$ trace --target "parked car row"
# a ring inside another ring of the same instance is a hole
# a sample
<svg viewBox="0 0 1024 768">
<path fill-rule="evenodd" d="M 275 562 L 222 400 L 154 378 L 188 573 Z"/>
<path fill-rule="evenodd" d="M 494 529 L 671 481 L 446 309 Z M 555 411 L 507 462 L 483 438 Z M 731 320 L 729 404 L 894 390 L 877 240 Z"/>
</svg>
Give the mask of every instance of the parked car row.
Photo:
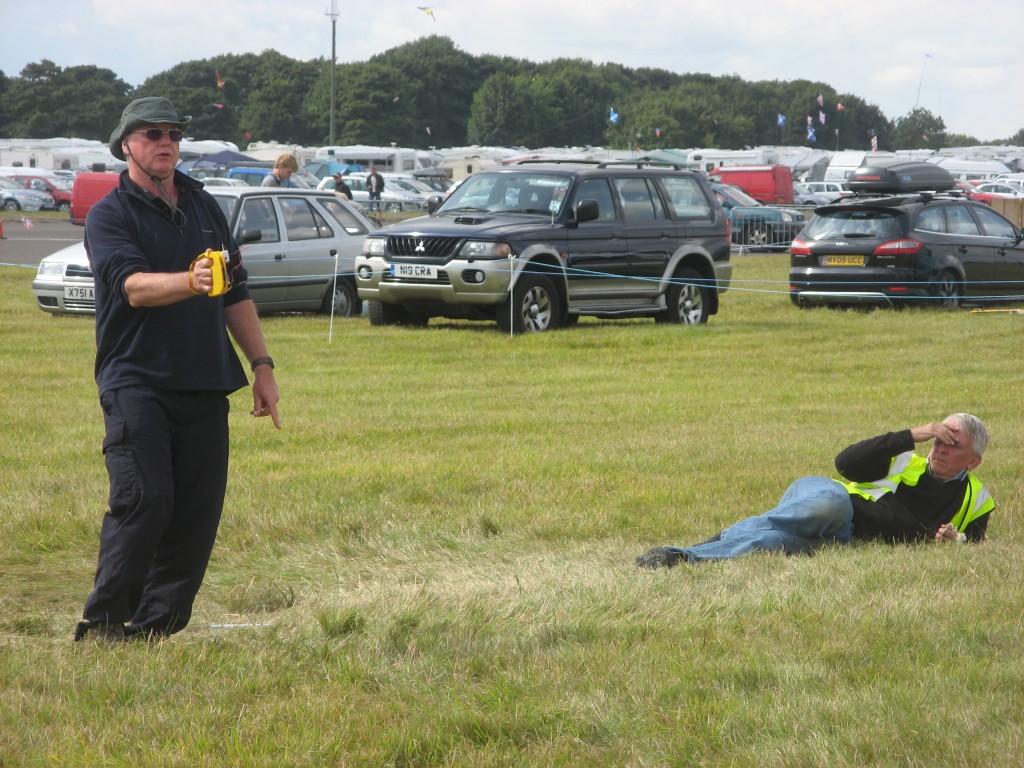
<svg viewBox="0 0 1024 768">
<path fill-rule="evenodd" d="M 1019 227 L 986 204 L 967 198 L 947 171 L 928 163 L 896 162 L 859 168 L 847 181 L 848 194 L 817 208 L 807 221 L 803 211 L 759 204 L 734 187 L 707 181 L 700 173 L 635 163 L 526 164 L 481 171 L 465 179 L 448 197 L 432 196 L 429 214 L 378 228 L 353 205 L 330 191 L 226 186 L 210 187 L 242 245 L 250 289 L 260 311 L 319 311 L 351 316 L 367 301 L 371 325 L 425 325 L 433 317 L 489 320 L 512 332 L 544 331 L 575 324 L 580 317 L 651 317 L 659 322 L 702 324 L 719 311 L 731 279 L 730 245 L 790 250 L 789 297 L 795 306 L 927 304 L 943 306 L 1024 300 L 1024 237 Z M 81 243 L 43 259 L 33 286 L 40 308 L 50 313 L 93 313 L 93 278 Z M 99 195 L 116 183 L 117 174 L 93 174 Z"/>
</svg>

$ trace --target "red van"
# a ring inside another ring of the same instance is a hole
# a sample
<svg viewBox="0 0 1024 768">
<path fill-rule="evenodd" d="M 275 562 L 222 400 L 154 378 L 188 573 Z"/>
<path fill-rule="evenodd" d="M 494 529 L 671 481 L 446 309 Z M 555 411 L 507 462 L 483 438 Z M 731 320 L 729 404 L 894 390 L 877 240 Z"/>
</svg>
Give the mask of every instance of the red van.
<svg viewBox="0 0 1024 768">
<path fill-rule="evenodd" d="M 81 172 L 76 175 L 73 186 L 71 196 L 70 219 L 73 224 L 84 225 L 87 213 L 92 206 L 118 184 L 120 174 L 116 172 Z"/>
<path fill-rule="evenodd" d="M 744 166 L 724 166 L 716 168 L 708 174 L 711 180 L 740 187 L 752 197 L 765 204 L 785 204 L 790 205 L 794 203 L 792 173 L 789 166 L 781 165 L 748 165 Z"/>
</svg>

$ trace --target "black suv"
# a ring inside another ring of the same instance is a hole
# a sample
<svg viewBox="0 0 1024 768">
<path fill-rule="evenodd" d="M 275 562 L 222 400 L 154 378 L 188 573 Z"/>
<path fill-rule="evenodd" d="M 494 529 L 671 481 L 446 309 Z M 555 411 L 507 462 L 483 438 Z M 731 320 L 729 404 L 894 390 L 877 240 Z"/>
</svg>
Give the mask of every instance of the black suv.
<svg viewBox="0 0 1024 768">
<path fill-rule="evenodd" d="M 478 172 L 464 180 L 446 200 L 432 199 L 433 214 L 398 223 L 369 234 L 355 265 L 359 298 L 367 300 L 371 324 L 424 324 L 432 317 L 492 320 L 507 332 L 537 332 L 575 323 L 581 315 L 609 318 L 648 316 L 659 322 L 701 324 L 718 311 L 720 293 L 727 289 L 731 277 L 729 221 L 702 175 L 672 167 L 608 162 L 596 164 L 527 163 Z"/>
<path fill-rule="evenodd" d="M 968 200 L 955 190 L 955 179 L 943 168 L 929 163 L 897 162 L 858 168 L 847 182 L 854 195 L 815 210 L 814 216 L 791 245 L 790 298 L 797 306 L 848 304 L 892 305 L 911 302 L 956 306 L 963 301 L 975 302 L 1024 300 L 1024 250 L 1021 229 L 983 203 Z"/>
</svg>

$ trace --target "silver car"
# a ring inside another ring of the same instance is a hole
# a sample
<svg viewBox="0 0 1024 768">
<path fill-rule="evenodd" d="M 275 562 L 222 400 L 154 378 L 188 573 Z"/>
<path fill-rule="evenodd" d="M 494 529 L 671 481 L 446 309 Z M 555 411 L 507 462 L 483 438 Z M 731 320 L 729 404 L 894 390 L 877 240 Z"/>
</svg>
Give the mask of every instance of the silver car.
<svg viewBox="0 0 1024 768">
<path fill-rule="evenodd" d="M 355 287 L 353 264 L 365 236 L 377 226 L 334 193 L 299 189 L 247 187 L 216 187 L 208 190 L 220 204 L 238 242 L 242 244 L 242 259 L 248 275 L 248 287 L 259 312 L 304 311 L 328 313 L 346 317 L 359 313 L 361 306 Z M 42 259 L 32 286 L 40 310 L 54 314 L 95 314 L 94 282 L 83 243 L 77 243 Z"/>
<path fill-rule="evenodd" d="M 28 212 L 34 212 L 44 209 L 52 209 L 56 207 L 53 196 L 47 193 L 28 189 L 10 178 L 0 176 L 0 206 L 7 212 L 23 211 Z"/>
</svg>

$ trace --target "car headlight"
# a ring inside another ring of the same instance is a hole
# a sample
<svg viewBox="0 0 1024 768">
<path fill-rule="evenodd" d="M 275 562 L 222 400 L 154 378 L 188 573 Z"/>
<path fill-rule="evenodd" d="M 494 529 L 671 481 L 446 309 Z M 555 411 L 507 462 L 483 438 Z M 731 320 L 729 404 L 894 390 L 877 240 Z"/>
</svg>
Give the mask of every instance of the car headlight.
<svg viewBox="0 0 1024 768">
<path fill-rule="evenodd" d="M 364 254 L 368 256 L 382 256 L 385 254 L 386 246 L 386 238 L 370 237 L 365 240 L 363 250 Z"/>
<path fill-rule="evenodd" d="M 60 276 L 63 274 L 64 264 L 59 262 L 51 262 L 41 261 L 38 267 L 37 274 L 39 276 Z"/>
<path fill-rule="evenodd" d="M 501 259 L 508 258 L 512 251 L 511 246 L 506 243 L 502 242 L 474 241 L 470 240 L 465 243 L 460 251 L 460 255 L 465 258 L 476 259 Z"/>
</svg>

